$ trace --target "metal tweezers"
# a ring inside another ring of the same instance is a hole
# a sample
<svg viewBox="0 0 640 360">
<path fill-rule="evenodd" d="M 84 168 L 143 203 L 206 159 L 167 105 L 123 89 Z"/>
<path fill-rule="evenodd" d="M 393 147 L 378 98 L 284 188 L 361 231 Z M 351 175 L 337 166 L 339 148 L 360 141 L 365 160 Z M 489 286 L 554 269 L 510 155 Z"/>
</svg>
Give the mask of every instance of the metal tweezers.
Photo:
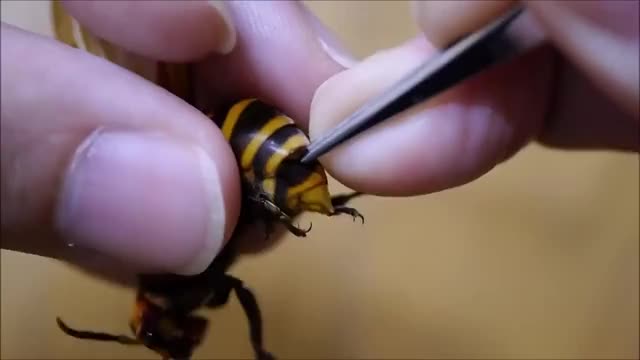
<svg viewBox="0 0 640 360">
<path fill-rule="evenodd" d="M 522 26 L 514 22 L 524 11 L 523 7 L 517 6 L 481 29 L 455 42 L 439 54 L 423 63 L 380 96 L 371 100 L 366 103 L 328 133 L 311 142 L 301 160 L 304 163 L 311 162 L 346 141 L 377 124 L 417 104 L 446 90 L 479 72 L 522 53 L 541 42 L 522 37 Z"/>
</svg>

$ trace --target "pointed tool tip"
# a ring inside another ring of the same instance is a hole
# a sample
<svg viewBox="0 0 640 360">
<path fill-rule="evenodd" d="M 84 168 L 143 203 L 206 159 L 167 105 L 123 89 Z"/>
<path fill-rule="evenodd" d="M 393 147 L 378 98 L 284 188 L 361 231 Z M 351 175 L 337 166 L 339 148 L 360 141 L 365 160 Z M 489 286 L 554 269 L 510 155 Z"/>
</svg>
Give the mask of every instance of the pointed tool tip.
<svg viewBox="0 0 640 360">
<path fill-rule="evenodd" d="M 312 162 L 316 160 L 321 156 L 331 149 L 332 141 L 328 141 L 325 139 L 321 139 L 311 143 L 305 150 L 303 155 L 300 160 L 302 164 L 307 164 Z"/>
<path fill-rule="evenodd" d="M 300 162 L 303 164 L 307 164 L 316 160 L 318 156 L 317 156 L 316 152 L 310 151 L 311 152 L 307 152 L 301 159 Z"/>
</svg>

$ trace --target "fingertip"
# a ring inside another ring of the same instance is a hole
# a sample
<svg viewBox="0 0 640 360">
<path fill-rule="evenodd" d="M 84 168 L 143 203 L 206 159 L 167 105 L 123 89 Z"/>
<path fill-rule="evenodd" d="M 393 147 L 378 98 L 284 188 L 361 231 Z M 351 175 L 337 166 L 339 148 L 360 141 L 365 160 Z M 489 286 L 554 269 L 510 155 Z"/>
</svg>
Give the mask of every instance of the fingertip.
<svg viewBox="0 0 640 360">
<path fill-rule="evenodd" d="M 349 69 L 337 73 L 318 86 L 313 95 L 310 108 L 310 114 L 309 133 L 312 139 L 334 126 L 345 117 L 370 98 L 380 94 L 389 86 L 427 59 L 436 50 L 421 37 L 416 37 L 395 48 L 380 50 Z"/>
<path fill-rule="evenodd" d="M 131 52 L 157 60 L 180 62 L 197 60 L 213 52 L 228 54 L 236 44 L 236 32 L 235 27 L 223 1 L 216 0 L 202 1 L 125 1 L 103 2 L 75 1 L 63 0 L 63 4 L 70 14 L 91 32 Z"/>
<path fill-rule="evenodd" d="M 259 1 L 231 1 L 228 5 L 237 27 L 238 35 L 237 45 L 233 52 L 227 56 L 212 56 L 198 66 L 200 77 L 207 94 L 214 94 L 216 98 L 233 99 L 256 96 L 276 106 L 294 119 L 303 129 L 307 129 L 309 107 L 314 90 L 330 76 L 342 70 L 350 60 L 337 40 L 323 24 L 300 2 L 278 1 L 273 2 Z"/>
<path fill-rule="evenodd" d="M 316 90 L 311 104 L 309 129 L 310 137 L 314 139 L 336 125 L 370 98 L 380 94 L 389 86 L 425 60 L 433 49 L 422 39 L 416 38 L 398 47 L 380 51 L 365 59 L 353 67 L 337 74 L 327 80 Z M 357 137 L 338 147 L 319 159 L 331 175 L 348 187 L 372 194 L 381 195 L 388 194 L 388 191 L 413 191 L 402 185 L 392 190 L 387 185 L 391 169 L 386 159 L 389 151 L 394 151 L 388 143 L 380 142 L 380 146 L 373 145 L 368 141 L 377 134 L 391 134 L 388 130 L 392 124 L 396 124 L 404 120 L 396 118 L 371 130 L 366 139 Z M 371 162 L 376 156 L 381 161 L 371 168 Z M 401 166 L 402 158 L 395 162 L 395 166 Z"/>
<path fill-rule="evenodd" d="M 56 214 L 57 229 L 72 246 L 103 254 L 108 257 L 139 266 L 148 271 L 166 271 L 184 274 L 195 274 L 204 270 L 223 247 L 234 221 L 230 216 L 234 205 L 227 195 L 232 193 L 234 186 L 224 174 L 225 170 L 200 146 L 156 132 L 104 129 L 98 129 L 82 142 L 73 156 L 65 175 Z"/>
<path fill-rule="evenodd" d="M 239 174 L 232 151 L 223 136 L 210 119 L 178 98 L 116 66 L 41 36 L 15 29 L 5 28 L 3 23 L 2 60 L 2 89 L 12 88 L 2 92 L 2 139 L 3 243 L 18 251 L 65 259 L 66 253 L 83 248 L 96 254 L 95 258 L 112 259 L 137 270 L 192 273 L 203 270 L 227 241 L 236 224 L 240 205 Z M 100 84 L 87 92 L 87 84 Z"/>
<path fill-rule="evenodd" d="M 545 93 L 550 74 L 550 68 L 544 65 L 545 53 L 540 51 L 501 67 L 495 68 L 393 117 L 387 121 L 348 141 L 320 158 L 329 173 L 343 184 L 353 189 L 380 196 L 409 196 L 434 192 L 464 184 L 482 175 L 506 158 L 509 151 L 521 146 L 535 133 L 547 105 Z M 412 43 L 376 54 L 326 81 L 317 91 L 312 104 L 310 128 L 312 140 L 336 125 L 368 100 L 380 94 L 429 57 L 429 47 Z M 516 91 L 526 86 L 528 92 Z"/>
<path fill-rule="evenodd" d="M 447 47 L 450 43 L 471 32 L 479 28 L 501 14 L 516 2 L 512 0 L 490 0 L 480 1 L 470 0 L 448 1 L 414 1 L 411 1 L 411 11 L 415 21 L 432 44 L 439 48 Z"/>
<path fill-rule="evenodd" d="M 208 0 L 210 5 L 217 10 L 218 17 L 222 22 L 221 26 L 222 30 L 218 38 L 219 40 L 215 42 L 214 50 L 223 55 L 231 52 L 235 46 L 237 39 L 237 34 L 233 20 L 225 1 L 221 0 Z"/>
</svg>

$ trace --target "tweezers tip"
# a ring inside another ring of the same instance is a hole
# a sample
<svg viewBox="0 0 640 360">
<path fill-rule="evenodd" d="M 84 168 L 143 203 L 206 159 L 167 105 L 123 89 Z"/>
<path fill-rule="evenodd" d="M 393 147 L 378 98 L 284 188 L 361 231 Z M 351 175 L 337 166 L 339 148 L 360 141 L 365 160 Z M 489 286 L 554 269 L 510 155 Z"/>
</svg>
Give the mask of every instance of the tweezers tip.
<svg viewBox="0 0 640 360">
<path fill-rule="evenodd" d="M 307 164 L 316 160 L 318 156 L 316 152 L 307 152 L 305 155 L 304 154 L 300 160 L 300 162 L 303 164 Z"/>
</svg>

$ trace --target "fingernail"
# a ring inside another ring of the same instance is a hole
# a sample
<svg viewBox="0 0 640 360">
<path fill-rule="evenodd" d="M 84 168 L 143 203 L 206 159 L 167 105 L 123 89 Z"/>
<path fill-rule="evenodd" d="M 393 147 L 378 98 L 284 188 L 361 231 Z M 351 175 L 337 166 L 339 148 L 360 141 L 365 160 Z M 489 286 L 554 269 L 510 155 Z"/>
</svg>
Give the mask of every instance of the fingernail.
<svg viewBox="0 0 640 360">
<path fill-rule="evenodd" d="M 216 9 L 218 14 L 225 25 L 226 31 L 221 34 L 221 38 L 217 49 L 219 53 L 224 54 L 230 53 L 233 49 L 236 43 L 237 36 L 234 24 L 230 13 L 228 8 L 224 1 L 220 0 L 209 0 L 209 4 Z"/>
<path fill-rule="evenodd" d="M 331 58 L 337 63 L 345 68 L 350 68 L 358 63 L 358 60 L 346 49 L 342 43 L 304 4 L 300 4 L 307 16 L 317 37 L 319 43 L 322 48 L 327 54 Z"/>
<path fill-rule="evenodd" d="M 188 275 L 204 271 L 223 245 L 226 219 L 223 192 L 216 166 L 204 150 L 194 145 L 172 139 L 165 135 L 145 132 L 101 130 L 93 132 L 76 151 L 63 181 L 57 212 L 57 224 L 61 233 L 71 246 L 89 249 L 132 265 L 146 272 L 169 272 Z"/>
<path fill-rule="evenodd" d="M 454 41 L 488 23 L 506 11 L 516 3 L 512 0 L 496 0 L 474 1 L 465 0 L 451 1 L 418 1 L 414 0 L 410 2 L 410 7 L 413 18 L 430 42 L 430 43 L 439 48 L 447 47 Z"/>
<path fill-rule="evenodd" d="M 312 139 L 318 136 L 336 125 L 339 121 L 362 105 L 366 100 L 379 95 L 389 86 L 400 79 L 427 59 L 435 50 L 429 47 L 425 40 L 418 37 L 396 47 L 380 51 L 366 58 L 355 67 L 339 73 L 328 79 L 318 87 L 311 102 L 310 113 L 309 131 Z M 332 154 L 326 154 L 325 159 L 332 158 Z M 337 153 L 341 149 L 336 149 Z"/>
</svg>

